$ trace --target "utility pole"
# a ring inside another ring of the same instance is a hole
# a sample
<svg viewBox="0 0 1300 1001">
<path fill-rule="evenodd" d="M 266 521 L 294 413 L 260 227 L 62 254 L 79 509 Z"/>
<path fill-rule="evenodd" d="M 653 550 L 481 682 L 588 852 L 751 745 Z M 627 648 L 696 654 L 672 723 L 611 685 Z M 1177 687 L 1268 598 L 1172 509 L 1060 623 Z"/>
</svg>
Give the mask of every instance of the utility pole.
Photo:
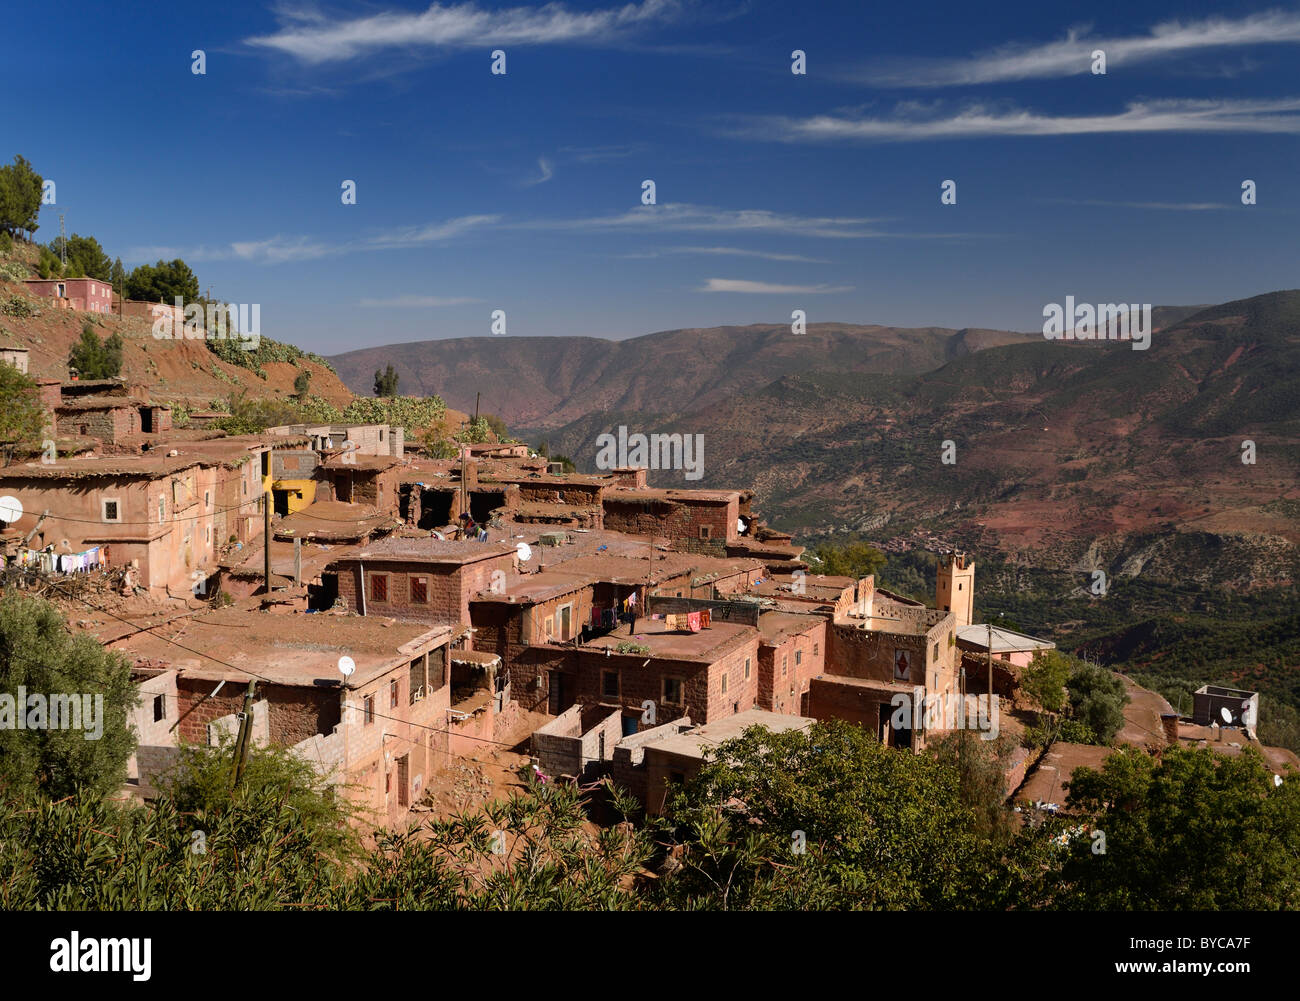
<svg viewBox="0 0 1300 1001">
<path fill-rule="evenodd" d="M 988 715 L 986 719 L 991 727 L 992 714 L 993 680 L 992 649 L 992 628 L 991 622 L 987 624 L 987 634 L 988 642 L 987 653 L 988 675 Z"/>
<path fill-rule="evenodd" d="M 966 786 L 966 692 L 966 673 L 963 666 L 960 671 L 960 708 L 961 712 L 959 746 L 959 779 L 964 794 Z"/>
<path fill-rule="evenodd" d="M 248 746 L 251 742 L 252 712 L 252 701 L 255 696 L 256 680 L 250 679 L 244 698 L 242 710 L 240 715 L 241 721 L 232 765 L 231 782 L 230 789 L 236 789 L 246 763 L 248 751 Z"/>
<path fill-rule="evenodd" d="M 264 522 L 264 568 L 265 588 L 268 599 L 271 594 L 271 520 L 272 494 L 268 491 L 263 494 Z"/>
<path fill-rule="evenodd" d="M 301 545 L 302 541 L 300 537 L 295 537 L 294 542 L 294 564 L 295 586 L 300 588 L 301 584 Z"/>
<path fill-rule="evenodd" d="M 66 231 L 64 222 L 65 218 L 64 214 L 60 212 L 60 248 L 61 266 L 66 268 Z"/>
<path fill-rule="evenodd" d="M 461 514 L 464 515 L 467 511 L 466 486 L 466 478 L 467 446 L 462 443 L 460 451 L 460 463 L 461 467 L 460 472 Z M 466 524 L 463 518 L 457 520 L 462 526 Z"/>
<path fill-rule="evenodd" d="M 476 404 L 475 408 L 474 419 L 475 423 L 477 423 L 479 416 L 479 407 L 481 396 L 481 391 L 476 391 Z"/>
</svg>

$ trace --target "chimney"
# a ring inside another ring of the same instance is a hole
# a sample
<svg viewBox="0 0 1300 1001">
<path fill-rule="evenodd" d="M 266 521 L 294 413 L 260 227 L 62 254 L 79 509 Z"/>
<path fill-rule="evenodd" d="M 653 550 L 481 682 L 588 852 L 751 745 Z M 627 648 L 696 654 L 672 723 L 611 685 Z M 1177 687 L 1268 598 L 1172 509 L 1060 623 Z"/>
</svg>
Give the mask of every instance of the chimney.
<svg viewBox="0 0 1300 1001">
<path fill-rule="evenodd" d="M 1178 734 L 1179 716 L 1175 713 L 1161 714 L 1161 721 L 1167 745 L 1172 747 L 1178 745 Z"/>
</svg>

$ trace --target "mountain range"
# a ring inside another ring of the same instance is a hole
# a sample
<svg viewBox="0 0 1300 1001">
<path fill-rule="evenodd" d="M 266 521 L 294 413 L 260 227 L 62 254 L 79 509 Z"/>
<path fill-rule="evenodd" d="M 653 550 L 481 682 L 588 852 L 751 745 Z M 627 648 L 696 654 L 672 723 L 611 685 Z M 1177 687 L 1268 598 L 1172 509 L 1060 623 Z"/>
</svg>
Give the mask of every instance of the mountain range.
<svg viewBox="0 0 1300 1001">
<path fill-rule="evenodd" d="M 438 392 L 452 405 L 471 411 L 480 391 L 484 410 L 503 416 L 514 434 L 572 457 L 582 470 L 594 468 L 597 436 L 625 424 L 631 431 L 701 434 L 705 445 L 704 479 L 686 484 L 680 471 L 656 471 L 650 479 L 661 486 L 751 486 L 771 523 L 809 539 L 842 532 L 924 546 L 939 538 L 1046 565 L 1134 574 L 1148 567 L 1163 575 L 1255 583 L 1294 580 L 1300 529 L 1300 291 L 1281 291 L 1217 306 L 1157 307 L 1151 348 L 1136 352 L 1128 342 L 1047 341 L 1038 333 L 813 323 L 802 336 L 779 324 L 668 331 L 620 342 L 586 338 L 470 338 L 367 348 L 330 359 L 347 385 L 359 392 L 388 361 L 400 372 L 402 392 Z"/>
</svg>

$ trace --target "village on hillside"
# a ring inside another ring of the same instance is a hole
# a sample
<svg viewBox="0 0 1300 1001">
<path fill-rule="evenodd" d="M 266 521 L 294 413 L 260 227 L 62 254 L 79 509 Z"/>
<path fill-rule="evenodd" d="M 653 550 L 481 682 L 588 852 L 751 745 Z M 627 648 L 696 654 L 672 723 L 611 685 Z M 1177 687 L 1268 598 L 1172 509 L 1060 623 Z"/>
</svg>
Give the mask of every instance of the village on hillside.
<svg viewBox="0 0 1300 1001">
<path fill-rule="evenodd" d="M 454 458 L 432 458 L 397 425 L 296 423 L 242 436 L 215 429 L 216 414 L 192 413 L 183 429 L 146 385 L 70 376 L 36 380 L 55 450 L 0 469 L 4 585 L 56 601 L 72 625 L 130 660 L 140 700 L 131 722 L 139 738 L 122 796 L 147 802 L 185 745 L 218 746 L 223 739 L 291 748 L 377 826 L 402 830 L 422 813 L 449 814 L 544 780 L 594 789 L 608 779 L 656 816 L 717 745 L 756 725 L 777 733 L 838 719 L 861 726 L 899 754 L 916 753 L 960 730 L 975 739 L 1018 738 L 1029 719 L 1021 678 L 1054 644 L 980 619 L 975 552 L 945 551 L 929 605 L 878 587 L 874 578 L 824 575 L 791 536 L 766 526 L 748 489 L 652 488 L 642 466 L 582 475 L 510 440 L 460 445 Z M 1230 755 L 1254 745 L 1279 774 L 1300 766 L 1292 751 L 1258 745 L 1256 692 L 1204 686 L 1183 716 L 1158 695 L 1125 680 L 1124 722 L 1111 742 L 1159 755 L 1168 747 L 1206 746 Z M 1057 740 L 1040 747 L 1017 745 L 1002 765 L 1002 795 L 1024 814 L 1062 811 L 1073 768 L 1099 765 L 1113 747 Z M 33 292 L 80 311 L 115 308 L 111 288 L 83 282 L 30 282 Z M 26 372 L 25 349 L 11 345 L 2 360 Z"/>
</svg>

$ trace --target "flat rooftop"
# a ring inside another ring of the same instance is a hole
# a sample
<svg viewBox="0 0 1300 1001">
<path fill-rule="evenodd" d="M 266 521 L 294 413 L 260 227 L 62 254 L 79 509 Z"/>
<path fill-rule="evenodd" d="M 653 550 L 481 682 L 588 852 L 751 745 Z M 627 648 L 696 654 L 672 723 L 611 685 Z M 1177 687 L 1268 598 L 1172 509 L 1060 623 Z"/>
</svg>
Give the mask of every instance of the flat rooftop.
<svg viewBox="0 0 1300 1001">
<path fill-rule="evenodd" d="M 48 464 L 37 461 L 12 465 L 0 471 L 0 478 L 43 478 L 48 479 L 128 476 L 163 477 L 197 465 L 232 465 L 253 460 L 255 452 L 283 443 L 285 439 L 267 435 L 236 436 L 204 438 L 200 440 L 176 438 L 159 440 L 148 452 L 138 456 L 100 456 L 67 458 Z M 177 456 L 168 455 L 176 450 Z"/>
<path fill-rule="evenodd" d="M 480 542 L 467 540 L 457 541 L 443 540 L 431 537 L 412 538 L 392 536 L 369 544 L 353 558 L 420 563 L 447 564 L 465 564 L 516 552 L 516 541 L 499 538 L 495 541 Z"/>
<path fill-rule="evenodd" d="M 706 753 L 725 741 L 738 737 L 747 729 L 753 726 L 761 726 L 775 733 L 797 730 L 806 730 L 816 721 L 812 718 L 771 712 L 759 709 L 751 709 L 718 721 L 701 725 L 644 745 L 647 751 L 658 751 L 683 757 L 703 759 Z"/>
<path fill-rule="evenodd" d="M 826 621 L 824 616 L 813 614 L 800 614 L 782 611 L 766 610 L 759 614 L 759 627 L 763 644 L 774 645 L 779 643 L 786 637 L 803 633 Z"/>
<path fill-rule="evenodd" d="M 379 512 L 371 505 L 332 501 L 320 501 L 285 516 L 274 526 L 273 533 L 277 538 L 296 537 L 356 542 L 364 540 L 373 532 L 386 525 L 391 525 L 396 519 Z"/>
<path fill-rule="evenodd" d="M 183 676 L 216 680 L 247 681 L 251 676 L 283 685 L 356 688 L 365 685 L 418 648 L 451 637 L 453 626 L 400 622 L 373 616 L 266 612 L 229 607 L 169 621 L 110 643 L 112 649 L 155 666 L 161 662 L 177 668 Z M 340 656 L 352 657 L 357 669 L 346 681 L 337 668 Z"/>
<path fill-rule="evenodd" d="M 480 591 L 471 601 L 492 602 L 507 604 L 528 605 L 542 602 L 576 592 L 590 586 L 594 582 L 590 575 L 548 570 L 539 573 L 507 575 L 503 592 Z"/>
<path fill-rule="evenodd" d="M 737 490 L 724 490 L 661 488 L 636 488 L 607 486 L 604 495 L 605 502 L 635 502 L 647 500 L 660 500 L 693 503 L 724 504 L 741 498 L 744 492 Z"/>
<path fill-rule="evenodd" d="M 651 658 L 712 663 L 736 648 L 756 639 L 757 633 L 754 627 L 718 621 L 696 633 L 666 630 L 665 621 L 645 618 L 638 615 L 635 633 L 630 632 L 629 623 L 622 623 L 608 634 L 587 643 L 580 649 L 603 654 L 606 647 L 617 653 L 619 643 L 635 643 L 649 647 Z"/>
</svg>

